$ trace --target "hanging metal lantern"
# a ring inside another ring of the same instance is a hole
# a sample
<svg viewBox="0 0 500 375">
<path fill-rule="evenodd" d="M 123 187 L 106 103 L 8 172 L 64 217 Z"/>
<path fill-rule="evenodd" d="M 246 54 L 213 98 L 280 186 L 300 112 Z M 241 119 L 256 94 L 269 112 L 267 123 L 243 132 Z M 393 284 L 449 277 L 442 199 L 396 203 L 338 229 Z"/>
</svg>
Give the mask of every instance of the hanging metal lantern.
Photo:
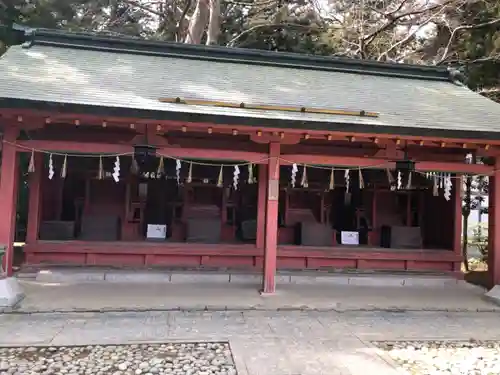
<svg viewBox="0 0 500 375">
<path fill-rule="evenodd" d="M 396 161 L 396 169 L 397 171 L 401 171 L 404 174 L 406 174 L 415 170 L 415 162 L 411 160 L 407 159 L 409 160 L 402 160 Z"/>
<path fill-rule="evenodd" d="M 144 166 L 148 161 L 149 160 L 156 155 L 156 147 L 155 147 L 151 145 L 144 144 L 140 145 L 135 145 L 134 148 L 134 158 L 140 166 Z"/>
<path fill-rule="evenodd" d="M 397 184 L 397 188 L 399 189 L 403 188 L 402 180 L 403 178 L 408 181 L 404 188 L 411 189 L 411 175 L 415 170 L 415 161 L 411 160 L 408 156 L 407 150 L 405 150 L 404 155 L 404 160 L 397 160 L 395 164 L 396 164 L 396 170 L 398 178 Z"/>
</svg>

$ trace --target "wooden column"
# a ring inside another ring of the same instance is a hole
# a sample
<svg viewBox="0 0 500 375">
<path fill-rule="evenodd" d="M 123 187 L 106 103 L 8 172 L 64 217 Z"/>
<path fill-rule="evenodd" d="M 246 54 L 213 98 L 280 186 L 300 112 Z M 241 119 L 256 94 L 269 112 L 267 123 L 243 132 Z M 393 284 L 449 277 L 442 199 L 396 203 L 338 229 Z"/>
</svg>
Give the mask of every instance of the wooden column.
<svg viewBox="0 0 500 375">
<path fill-rule="evenodd" d="M 372 210 L 371 224 L 372 230 L 371 235 L 369 238 L 370 242 L 369 245 L 372 246 L 378 246 L 380 243 L 380 238 L 378 229 L 377 224 L 377 187 L 373 188 Z"/>
<path fill-rule="evenodd" d="M 265 245 L 265 230 L 266 222 L 265 218 L 266 210 L 267 196 L 266 198 L 268 179 L 268 174 L 267 176 L 268 166 L 263 164 L 262 164 L 258 166 L 258 192 L 257 215 L 257 226 L 256 247 L 259 249 L 264 249 Z"/>
<path fill-rule="evenodd" d="M 26 240 L 27 243 L 35 243 L 38 239 L 39 229 L 41 217 L 42 190 L 43 160 L 43 154 L 35 153 L 34 157 L 35 159 L 35 171 L 29 175 L 29 195 L 28 216 Z"/>
<path fill-rule="evenodd" d="M 16 146 L 12 145 L 16 142 L 18 134 L 18 129 L 14 127 L 6 127 L 3 136 L 4 141 L 2 152 L 0 186 L 0 244 L 6 246 L 6 252 L 4 258 L 3 266 L 8 276 L 12 276 L 13 270 L 13 263 L 14 251 L 13 244 L 15 236 L 16 213 L 19 160 Z"/>
<path fill-rule="evenodd" d="M 275 279 L 277 260 L 278 219 L 279 187 L 279 165 L 280 143 L 270 142 L 269 156 L 270 156 L 268 167 L 268 180 L 265 224 L 265 237 L 264 270 L 262 294 L 271 294 L 275 292 Z"/>
<path fill-rule="evenodd" d="M 495 164 L 495 170 L 493 174 L 489 179 L 489 201 L 488 234 L 488 267 L 490 278 L 492 285 L 500 285 L 500 170 L 498 169 L 500 166 L 500 158 L 497 157 Z"/>
<path fill-rule="evenodd" d="M 462 253 L 462 198 L 461 194 L 462 186 L 462 176 L 457 176 L 454 181 L 453 201 L 454 203 L 454 229 L 453 246 L 453 250 L 459 257 Z M 453 271 L 460 271 L 461 264 L 458 265 L 454 262 Z"/>
</svg>

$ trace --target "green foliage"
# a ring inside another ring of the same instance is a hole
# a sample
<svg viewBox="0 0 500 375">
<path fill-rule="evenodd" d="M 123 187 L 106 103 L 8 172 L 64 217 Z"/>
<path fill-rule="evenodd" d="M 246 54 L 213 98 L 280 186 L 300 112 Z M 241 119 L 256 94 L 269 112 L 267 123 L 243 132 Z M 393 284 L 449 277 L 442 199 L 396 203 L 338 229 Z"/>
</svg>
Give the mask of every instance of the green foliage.
<svg viewBox="0 0 500 375">
<path fill-rule="evenodd" d="M 451 16 L 456 23 L 467 27 L 457 33 L 452 45 L 451 52 L 445 61 L 460 67 L 467 77 L 469 87 L 479 91 L 494 100 L 500 100 L 498 89 L 500 84 L 500 21 L 500 3 L 496 0 L 481 0 L 483 1 L 468 2 L 462 7 L 456 10 Z"/>
<path fill-rule="evenodd" d="M 479 224 L 473 228 L 473 235 L 469 241 L 469 245 L 476 246 L 481 254 L 481 261 L 487 261 L 488 257 L 488 227 L 484 224 Z"/>
</svg>

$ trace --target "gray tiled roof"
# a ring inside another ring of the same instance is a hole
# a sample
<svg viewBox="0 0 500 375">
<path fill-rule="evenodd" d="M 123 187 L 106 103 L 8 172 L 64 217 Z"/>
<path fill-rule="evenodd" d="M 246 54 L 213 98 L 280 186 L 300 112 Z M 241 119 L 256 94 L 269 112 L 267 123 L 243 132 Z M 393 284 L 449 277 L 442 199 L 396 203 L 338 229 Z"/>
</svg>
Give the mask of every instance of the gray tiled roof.
<svg viewBox="0 0 500 375">
<path fill-rule="evenodd" d="M 0 98 L 28 99 L 59 103 L 95 105 L 119 108 L 129 108 L 171 112 L 182 112 L 270 119 L 315 121 L 313 122 L 331 124 L 332 130 L 341 124 L 366 125 L 378 125 L 393 128 L 395 134 L 405 128 L 428 129 L 430 135 L 436 130 L 498 133 L 500 138 L 500 105 L 473 92 L 466 88 L 444 80 L 431 80 L 404 78 L 309 69 L 301 69 L 262 65 L 202 60 L 193 58 L 166 57 L 133 53 L 118 53 L 40 45 L 35 44 L 28 48 L 13 46 L 0 59 Z M 162 103 L 157 100 L 164 97 L 277 105 L 298 106 L 333 109 L 361 110 L 379 112 L 379 118 L 221 108 Z"/>
</svg>

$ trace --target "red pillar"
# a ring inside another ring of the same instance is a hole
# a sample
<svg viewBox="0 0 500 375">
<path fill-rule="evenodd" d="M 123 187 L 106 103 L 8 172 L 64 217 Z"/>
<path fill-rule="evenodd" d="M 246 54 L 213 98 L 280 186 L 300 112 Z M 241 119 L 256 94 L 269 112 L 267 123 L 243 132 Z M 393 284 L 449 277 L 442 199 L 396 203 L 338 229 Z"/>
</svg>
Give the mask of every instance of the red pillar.
<svg viewBox="0 0 500 375">
<path fill-rule="evenodd" d="M 29 195 L 28 216 L 26 240 L 27 243 L 35 243 L 38 239 L 39 230 L 41 215 L 41 202 L 42 186 L 43 164 L 43 155 L 37 153 L 35 156 L 35 171 L 29 175 Z"/>
<path fill-rule="evenodd" d="M 269 166 L 262 164 L 258 166 L 258 194 L 257 217 L 257 228 L 256 247 L 259 249 L 264 249 L 265 245 L 265 229 L 266 223 L 265 219 L 267 196 L 266 198 L 268 179 L 267 172 Z"/>
<path fill-rule="evenodd" d="M 279 165 L 280 143 L 271 142 L 269 151 L 270 159 L 268 165 L 268 181 L 266 209 L 265 224 L 265 242 L 264 265 L 263 285 L 262 294 L 271 294 L 275 292 L 275 278 L 277 259 L 278 220 L 279 179 Z"/>
<path fill-rule="evenodd" d="M 16 211 L 17 201 L 18 172 L 19 160 L 16 148 L 13 144 L 17 141 L 18 129 L 14 127 L 5 127 L 3 137 L 4 141 L 2 151 L 0 186 L 0 244 L 7 246 L 4 258 L 4 268 L 8 276 L 12 276 L 13 257 L 14 253 L 13 244 L 15 236 Z"/>
<path fill-rule="evenodd" d="M 370 241 L 369 245 L 372 246 L 377 246 L 380 242 L 380 238 L 377 223 L 377 189 L 375 186 L 373 191 L 372 208 L 372 221 L 371 225 L 372 227 L 372 231 L 370 237 L 369 236 Z"/>
<path fill-rule="evenodd" d="M 461 194 L 462 188 L 462 176 L 459 176 L 455 179 L 453 196 L 454 208 L 454 225 L 453 250 L 457 256 L 462 256 L 462 218 L 463 220 L 462 211 L 462 198 Z M 462 264 L 454 263 L 453 266 L 453 271 L 459 272 Z"/>
<path fill-rule="evenodd" d="M 500 285 L 500 169 L 500 158 L 497 158 L 495 164 L 495 170 L 493 175 L 489 177 L 489 204 L 488 227 L 488 269 L 492 285 Z"/>
</svg>

